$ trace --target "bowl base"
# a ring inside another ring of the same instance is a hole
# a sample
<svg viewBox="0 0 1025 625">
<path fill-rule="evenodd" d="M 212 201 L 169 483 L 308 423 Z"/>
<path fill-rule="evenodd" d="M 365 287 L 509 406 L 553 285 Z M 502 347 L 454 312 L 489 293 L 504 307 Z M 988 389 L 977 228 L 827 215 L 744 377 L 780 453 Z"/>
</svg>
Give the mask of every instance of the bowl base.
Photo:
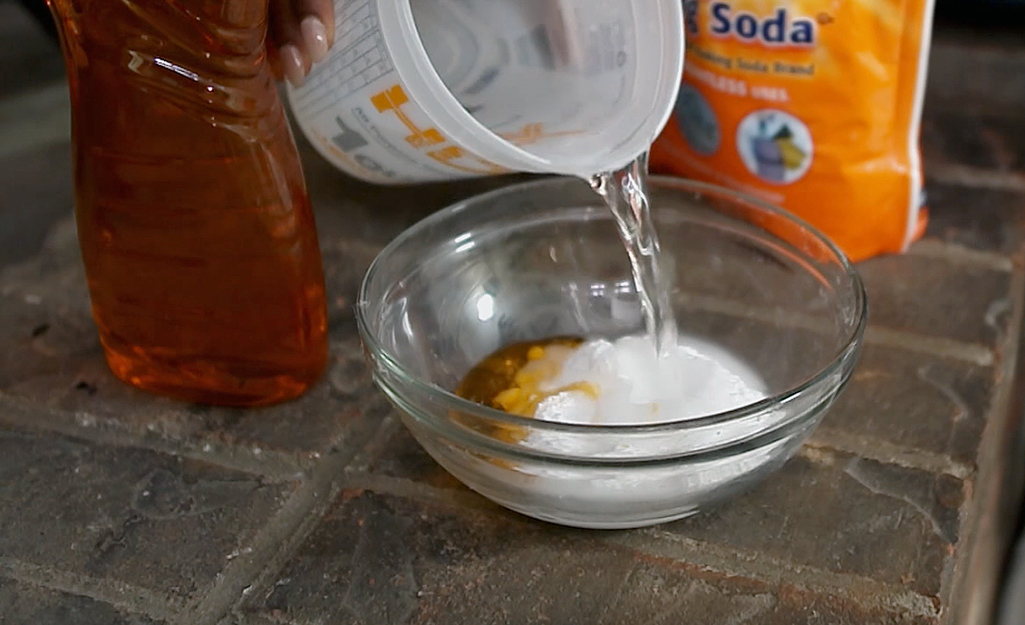
<svg viewBox="0 0 1025 625">
<path fill-rule="evenodd" d="M 701 509 L 694 507 L 668 514 L 648 517 L 626 518 L 618 518 L 605 521 L 594 518 L 587 519 L 559 514 L 548 513 L 524 506 L 520 503 L 505 501 L 485 495 L 488 499 L 508 509 L 531 518 L 553 524 L 568 527 L 593 530 L 622 530 L 637 529 L 655 526 L 686 518 L 699 513 Z"/>
</svg>

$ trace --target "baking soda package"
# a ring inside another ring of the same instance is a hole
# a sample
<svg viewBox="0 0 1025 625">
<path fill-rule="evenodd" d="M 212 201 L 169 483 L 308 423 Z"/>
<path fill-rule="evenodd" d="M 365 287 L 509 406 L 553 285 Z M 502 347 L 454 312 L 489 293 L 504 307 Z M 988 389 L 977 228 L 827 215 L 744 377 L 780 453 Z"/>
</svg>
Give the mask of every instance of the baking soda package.
<svg viewBox="0 0 1025 625">
<path fill-rule="evenodd" d="M 685 0 L 686 66 L 673 117 L 654 146 L 651 169 L 724 185 L 753 195 L 793 212 L 825 232 L 854 260 L 905 249 L 923 230 L 926 217 L 923 207 L 922 170 L 918 142 L 933 9 L 933 0 Z"/>
</svg>

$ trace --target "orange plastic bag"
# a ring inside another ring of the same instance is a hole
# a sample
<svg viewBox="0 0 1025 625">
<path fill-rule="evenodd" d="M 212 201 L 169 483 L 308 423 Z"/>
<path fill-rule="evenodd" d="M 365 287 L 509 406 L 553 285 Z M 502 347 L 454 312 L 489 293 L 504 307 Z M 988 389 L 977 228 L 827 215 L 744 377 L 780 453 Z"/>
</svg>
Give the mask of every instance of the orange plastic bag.
<svg viewBox="0 0 1025 625">
<path fill-rule="evenodd" d="M 684 0 L 688 43 L 685 72 L 673 119 L 652 148 L 651 169 L 715 183 L 755 195 L 797 214 L 825 232 L 854 260 L 905 249 L 924 230 L 926 214 L 922 207 L 922 172 L 918 141 L 934 0 Z"/>
</svg>

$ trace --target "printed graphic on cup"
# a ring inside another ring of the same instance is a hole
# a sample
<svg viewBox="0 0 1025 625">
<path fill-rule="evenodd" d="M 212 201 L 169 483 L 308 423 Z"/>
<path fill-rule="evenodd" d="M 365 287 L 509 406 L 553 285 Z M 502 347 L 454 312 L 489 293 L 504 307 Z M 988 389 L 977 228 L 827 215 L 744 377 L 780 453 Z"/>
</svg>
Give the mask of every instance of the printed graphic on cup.
<svg viewBox="0 0 1025 625">
<path fill-rule="evenodd" d="M 736 137 L 738 152 L 749 171 L 763 180 L 775 184 L 789 184 L 798 180 L 808 171 L 813 159 L 813 141 L 808 127 L 798 118 L 785 112 L 772 109 L 763 109 L 753 112 L 745 117 L 738 126 Z"/>
<path fill-rule="evenodd" d="M 334 0 L 337 18 L 335 45 L 329 57 L 314 67 L 302 88 L 287 88 L 296 124 L 325 158 L 342 170 L 370 182 L 394 184 L 490 175 L 515 171 L 588 175 L 622 166 L 647 149 L 669 119 L 682 73 L 684 36 L 680 0 Z"/>
</svg>

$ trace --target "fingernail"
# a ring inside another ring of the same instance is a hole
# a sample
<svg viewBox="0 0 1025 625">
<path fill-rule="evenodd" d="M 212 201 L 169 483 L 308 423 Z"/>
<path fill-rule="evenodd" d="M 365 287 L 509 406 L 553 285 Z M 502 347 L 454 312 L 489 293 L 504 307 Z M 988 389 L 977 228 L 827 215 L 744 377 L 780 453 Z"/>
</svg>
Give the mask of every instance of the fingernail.
<svg viewBox="0 0 1025 625">
<path fill-rule="evenodd" d="M 328 40 L 326 27 L 316 16 L 308 16 L 302 20 L 301 25 L 302 39 L 314 63 L 319 62 L 327 56 L 328 48 Z"/>
<path fill-rule="evenodd" d="M 286 44 L 280 48 L 280 54 L 283 71 L 287 80 L 291 83 L 293 87 L 299 87 L 303 84 L 305 77 L 305 70 L 303 61 L 297 48 L 291 44 Z"/>
</svg>

